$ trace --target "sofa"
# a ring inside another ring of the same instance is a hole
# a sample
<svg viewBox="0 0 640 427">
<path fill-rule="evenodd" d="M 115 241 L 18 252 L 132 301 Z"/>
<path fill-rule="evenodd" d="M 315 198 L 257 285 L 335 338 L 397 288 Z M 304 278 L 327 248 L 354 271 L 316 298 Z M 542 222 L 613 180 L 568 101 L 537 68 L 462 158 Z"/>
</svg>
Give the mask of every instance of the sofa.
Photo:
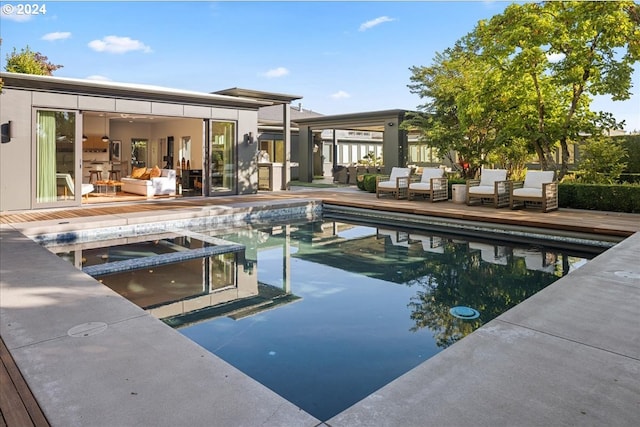
<svg viewBox="0 0 640 427">
<path fill-rule="evenodd" d="M 154 176 L 153 169 L 149 168 L 147 172 L 141 175 L 132 172 L 132 175 L 122 178 L 122 191 L 124 192 L 142 195 L 147 197 L 151 197 L 159 195 L 176 195 L 176 171 L 172 169 L 163 169 L 159 170 L 159 176 Z"/>
</svg>

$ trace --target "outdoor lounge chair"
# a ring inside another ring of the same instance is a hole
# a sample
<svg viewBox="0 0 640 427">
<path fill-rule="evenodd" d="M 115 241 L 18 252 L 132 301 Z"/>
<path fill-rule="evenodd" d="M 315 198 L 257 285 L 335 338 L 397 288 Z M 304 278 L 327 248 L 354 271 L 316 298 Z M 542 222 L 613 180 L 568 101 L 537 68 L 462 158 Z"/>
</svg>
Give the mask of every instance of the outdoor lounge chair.
<svg viewBox="0 0 640 427">
<path fill-rule="evenodd" d="M 385 239 L 389 237 L 391 244 L 395 246 L 409 247 L 409 234 L 406 232 L 397 230 L 378 228 L 376 234 L 376 239 Z"/>
<path fill-rule="evenodd" d="M 466 205 L 481 204 L 486 201 L 491 202 L 496 208 L 509 206 L 511 182 L 506 180 L 507 169 L 482 169 L 480 180 L 476 179 L 468 180 L 466 184 Z"/>
<path fill-rule="evenodd" d="M 515 248 L 513 252 L 514 257 L 522 258 L 524 259 L 527 270 L 532 270 L 541 271 L 549 273 L 554 273 L 556 269 L 556 265 L 557 259 L 555 254 L 542 251 L 538 249 L 528 248 L 530 249 L 519 248 Z"/>
<path fill-rule="evenodd" d="M 444 240 L 442 237 L 430 235 L 428 236 L 416 234 L 410 234 L 409 239 L 410 243 L 417 242 L 421 242 L 423 251 L 428 252 L 441 254 L 445 252 L 444 244 Z"/>
<path fill-rule="evenodd" d="M 73 179 L 70 174 L 66 173 L 56 173 L 56 182 L 57 188 L 63 188 L 62 195 L 66 200 L 70 196 L 74 196 L 74 191 L 75 185 Z M 84 184 L 83 182 L 81 189 L 81 195 L 88 198 L 88 194 L 94 191 L 94 187 L 93 184 Z"/>
<path fill-rule="evenodd" d="M 558 183 L 554 179 L 555 175 L 555 171 L 527 171 L 524 181 L 513 182 L 511 190 L 510 203 L 511 209 L 518 207 L 526 207 L 526 203 L 540 205 L 544 213 L 553 210 L 558 209 Z"/>
<path fill-rule="evenodd" d="M 442 175 L 444 171 L 440 168 L 423 168 L 421 177 L 418 180 L 418 177 L 412 178 L 408 190 L 408 200 L 411 200 L 413 195 L 427 195 L 431 200 L 431 202 L 446 200 L 448 200 L 448 179 Z"/>
<path fill-rule="evenodd" d="M 475 250 L 480 251 L 481 257 L 482 260 L 488 263 L 500 265 L 507 265 L 508 261 L 508 257 L 507 248 L 504 246 L 498 246 L 477 242 L 469 242 L 469 250 Z"/>
<path fill-rule="evenodd" d="M 411 172 L 411 168 L 392 167 L 391 173 L 389 176 L 385 175 L 380 175 L 376 176 L 376 193 L 378 199 L 382 193 L 391 193 L 397 199 L 403 198 L 407 196 Z"/>
</svg>

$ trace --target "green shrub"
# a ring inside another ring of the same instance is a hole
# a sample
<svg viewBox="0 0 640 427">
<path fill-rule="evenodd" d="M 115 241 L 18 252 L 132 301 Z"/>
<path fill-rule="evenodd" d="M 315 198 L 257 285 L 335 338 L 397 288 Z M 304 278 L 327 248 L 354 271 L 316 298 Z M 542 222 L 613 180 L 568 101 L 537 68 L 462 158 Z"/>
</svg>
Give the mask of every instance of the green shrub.
<svg viewBox="0 0 640 427">
<path fill-rule="evenodd" d="M 627 173 L 640 173 L 640 135 L 628 135 L 613 137 L 612 139 L 615 141 L 621 141 L 621 146 L 626 150 L 627 154 L 627 161 L 626 159 L 627 166 L 624 172 Z"/>
<path fill-rule="evenodd" d="M 626 148 L 621 144 L 622 140 L 603 137 L 593 137 L 586 140 L 580 147 L 580 153 L 581 155 L 576 174 L 581 182 L 597 184 L 609 184 L 617 182 L 622 172 L 626 169 L 627 165 L 626 160 L 628 157 Z"/>
<path fill-rule="evenodd" d="M 377 174 L 366 174 L 365 173 L 363 182 L 364 186 L 364 190 L 369 192 L 371 193 L 375 193 L 376 191 L 376 180 Z"/>
<path fill-rule="evenodd" d="M 559 207 L 567 208 L 596 210 L 633 213 L 640 213 L 640 185 L 633 185 L 625 184 L 621 185 L 568 183 L 561 183 L 558 188 Z"/>
<path fill-rule="evenodd" d="M 357 175 L 356 184 L 358 189 L 372 193 L 376 193 L 376 177 L 380 174 L 372 174 L 366 173 L 364 174 Z"/>
</svg>

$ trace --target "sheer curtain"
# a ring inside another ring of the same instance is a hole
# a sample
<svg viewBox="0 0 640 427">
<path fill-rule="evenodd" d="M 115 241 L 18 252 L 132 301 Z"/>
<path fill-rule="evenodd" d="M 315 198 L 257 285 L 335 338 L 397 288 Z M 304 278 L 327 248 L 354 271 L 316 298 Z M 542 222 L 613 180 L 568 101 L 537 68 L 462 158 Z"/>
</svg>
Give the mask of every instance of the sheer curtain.
<svg viewBox="0 0 640 427">
<path fill-rule="evenodd" d="M 36 167 L 37 178 L 36 199 L 37 203 L 44 203 L 55 202 L 57 198 L 56 175 L 56 123 L 55 112 L 51 111 L 38 111 L 37 116 L 37 139 L 36 143 L 37 155 L 37 162 Z"/>
</svg>

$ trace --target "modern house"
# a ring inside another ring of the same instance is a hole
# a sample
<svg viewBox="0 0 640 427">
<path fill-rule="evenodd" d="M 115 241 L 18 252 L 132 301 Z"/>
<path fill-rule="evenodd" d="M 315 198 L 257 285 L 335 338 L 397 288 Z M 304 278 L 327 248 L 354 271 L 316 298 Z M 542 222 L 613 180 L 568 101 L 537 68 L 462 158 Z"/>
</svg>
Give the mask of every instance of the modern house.
<svg viewBox="0 0 640 427">
<path fill-rule="evenodd" d="M 386 166 L 439 162 L 424 155 L 425 146 L 416 145 L 400 126 L 406 110 L 392 110 L 327 116 L 290 105 L 301 96 L 234 88 L 209 93 L 189 91 L 153 86 L 1 72 L 2 88 L 0 95 L 0 123 L 2 130 L 0 149 L 0 212 L 57 207 L 78 206 L 83 203 L 86 184 L 108 181 L 118 181 L 136 169 L 157 167 L 174 171 L 177 176 L 176 192 L 186 195 L 216 196 L 254 193 L 261 189 L 278 190 L 287 188 L 292 178 L 310 182 L 317 175 L 329 176 L 336 166 L 356 163 L 370 153 L 383 158 Z M 260 172 L 269 170 L 269 185 L 263 187 Z"/>
<path fill-rule="evenodd" d="M 0 211 L 9 211 L 56 207 L 77 206 L 82 203 L 82 184 L 101 179 L 118 178 L 131 172 L 134 167 L 158 167 L 177 170 L 185 190 L 208 196 L 255 193 L 257 189 L 257 139 L 258 109 L 276 103 L 287 104 L 298 96 L 253 91 L 252 97 L 217 93 L 203 93 L 150 86 L 0 72 L 3 86 L 0 96 L 0 123 L 2 127 L 2 142 L 0 146 Z"/>
</svg>

